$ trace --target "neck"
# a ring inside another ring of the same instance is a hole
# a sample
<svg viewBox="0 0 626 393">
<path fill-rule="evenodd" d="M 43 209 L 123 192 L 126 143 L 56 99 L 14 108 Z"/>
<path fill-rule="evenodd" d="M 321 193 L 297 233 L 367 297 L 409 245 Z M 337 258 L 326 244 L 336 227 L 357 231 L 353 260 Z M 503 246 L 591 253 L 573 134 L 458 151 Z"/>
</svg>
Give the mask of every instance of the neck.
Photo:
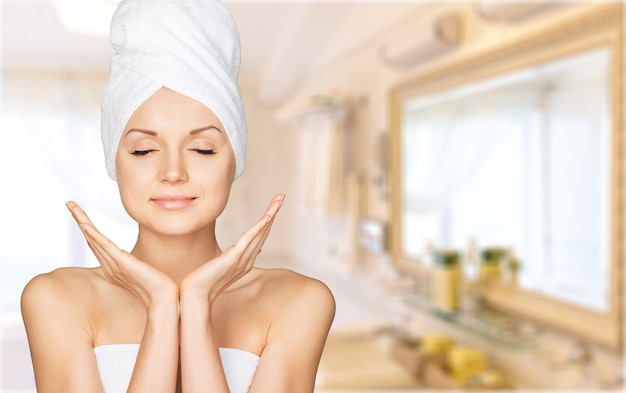
<svg viewBox="0 0 626 393">
<path fill-rule="evenodd" d="M 201 265 L 220 255 L 221 251 L 216 241 L 214 227 L 195 233 L 182 236 L 167 236 L 156 234 L 140 227 L 137 241 L 131 253 L 140 260 L 151 265 L 169 276 L 179 285 L 184 277 Z"/>
</svg>

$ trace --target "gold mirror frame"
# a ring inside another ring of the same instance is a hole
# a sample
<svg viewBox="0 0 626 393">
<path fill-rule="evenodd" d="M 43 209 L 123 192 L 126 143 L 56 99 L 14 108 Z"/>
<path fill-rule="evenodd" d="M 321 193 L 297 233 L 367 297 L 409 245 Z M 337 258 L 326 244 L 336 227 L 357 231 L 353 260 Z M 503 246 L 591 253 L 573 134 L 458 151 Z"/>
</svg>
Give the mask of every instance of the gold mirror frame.
<svg viewBox="0 0 626 393">
<path fill-rule="evenodd" d="M 619 352 L 623 351 L 623 307 L 624 219 L 624 127 L 623 8 L 620 3 L 606 3 L 591 9 L 519 38 L 515 42 L 468 57 L 459 59 L 453 63 L 417 76 L 394 87 L 390 93 L 391 166 L 390 171 L 391 190 L 390 217 L 391 224 L 390 245 L 393 260 L 398 269 L 414 274 L 424 273 L 403 254 L 402 239 L 402 170 L 401 127 L 402 105 L 409 99 L 478 81 L 486 78 L 536 65 L 605 45 L 611 50 L 610 81 L 610 105 L 612 117 L 611 131 L 612 137 L 610 179 L 610 215 L 609 223 L 611 227 L 610 252 L 610 265 L 608 312 L 600 312 L 517 287 L 494 283 L 479 289 L 487 304 L 508 313 L 519 315 Z"/>
</svg>

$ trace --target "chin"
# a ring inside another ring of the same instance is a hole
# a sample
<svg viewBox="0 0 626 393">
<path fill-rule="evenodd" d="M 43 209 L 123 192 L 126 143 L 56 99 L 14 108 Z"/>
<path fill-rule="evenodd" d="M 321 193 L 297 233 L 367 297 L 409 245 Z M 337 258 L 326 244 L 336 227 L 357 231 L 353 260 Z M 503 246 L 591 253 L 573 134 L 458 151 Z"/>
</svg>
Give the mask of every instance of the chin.
<svg viewBox="0 0 626 393">
<path fill-rule="evenodd" d="M 164 236 L 185 236 L 200 232 L 214 229 L 215 225 L 215 219 L 205 219 L 201 221 L 198 219 L 199 215 L 177 215 L 169 217 L 151 217 L 143 226 L 151 231 Z"/>
</svg>

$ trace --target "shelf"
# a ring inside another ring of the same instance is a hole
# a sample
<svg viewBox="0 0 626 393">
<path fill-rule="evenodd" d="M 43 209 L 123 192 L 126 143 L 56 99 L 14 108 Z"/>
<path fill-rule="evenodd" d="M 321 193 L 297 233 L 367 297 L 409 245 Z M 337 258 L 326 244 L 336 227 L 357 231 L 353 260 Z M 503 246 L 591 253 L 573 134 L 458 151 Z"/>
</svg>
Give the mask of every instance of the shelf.
<svg viewBox="0 0 626 393">
<path fill-rule="evenodd" d="M 451 312 L 442 310 L 434 306 L 420 295 L 414 294 L 407 294 L 403 296 L 403 302 L 410 307 L 429 314 L 441 320 L 454 325 L 472 334 L 480 336 L 486 339 L 496 345 L 513 349 L 537 349 L 538 334 L 535 327 L 522 320 L 482 307 L 475 312 L 473 316 L 466 315 L 461 312 Z"/>
</svg>

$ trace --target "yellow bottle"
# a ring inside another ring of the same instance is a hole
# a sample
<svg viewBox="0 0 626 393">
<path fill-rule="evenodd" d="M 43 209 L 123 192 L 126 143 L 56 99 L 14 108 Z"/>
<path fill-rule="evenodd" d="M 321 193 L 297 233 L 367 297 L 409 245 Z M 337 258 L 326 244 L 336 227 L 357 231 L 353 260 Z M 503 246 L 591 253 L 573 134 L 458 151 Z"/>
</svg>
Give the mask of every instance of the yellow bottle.
<svg viewBox="0 0 626 393">
<path fill-rule="evenodd" d="M 447 359 L 448 366 L 453 378 L 458 382 L 462 384 L 468 383 L 471 378 L 477 378 L 483 373 L 486 368 L 487 361 L 484 353 L 474 348 L 461 346 L 450 348 Z"/>
<path fill-rule="evenodd" d="M 461 283 L 462 276 L 459 261 L 459 253 L 454 250 L 440 250 L 435 253 L 434 264 L 431 269 L 431 302 L 439 309 L 449 312 L 456 312 L 459 308 L 459 303 Z"/>
<path fill-rule="evenodd" d="M 480 278 L 488 280 L 501 280 L 502 276 L 502 272 L 501 263 L 502 259 L 506 256 L 507 251 L 503 248 L 495 247 L 490 247 L 482 250 L 481 255 Z"/>
<path fill-rule="evenodd" d="M 454 345 L 454 341 L 449 337 L 444 335 L 436 334 L 427 334 L 421 337 L 420 343 L 419 352 L 424 355 L 445 355 L 450 348 Z"/>
</svg>

